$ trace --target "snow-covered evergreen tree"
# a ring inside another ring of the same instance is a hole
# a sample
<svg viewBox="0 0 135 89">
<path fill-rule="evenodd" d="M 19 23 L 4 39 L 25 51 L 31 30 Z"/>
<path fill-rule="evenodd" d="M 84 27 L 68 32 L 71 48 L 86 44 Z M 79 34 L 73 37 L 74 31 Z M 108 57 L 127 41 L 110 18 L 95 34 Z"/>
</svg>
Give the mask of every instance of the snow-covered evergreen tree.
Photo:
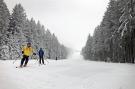
<svg viewBox="0 0 135 89">
<path fill-rule="evenodd" d="M 9 20 L 10 14 L 8 9 L 4 1 L 2 0 L 0 0 L 0 46 L 7 44 L 5 43 L 7 39 L 7 38 L 6 34 L 7 36 L 7 32 L 9 24 Z"/>
<path fill-rule="evenodd" d="M 8 9 L 4 1 L 2 0 L 0 0 L 0 58 L 1 58 L 6 54 L 2 52 L 4 52 L 3 46 L 5 49 L 6 44 L 7 46 L 8 38 L 8 34 L 9 20 L 10 14 Z M 8 54 L 7 51 L 6 53 Z"/>
<path fill-rule="evenodd" d="M 91 59 L 92 61 L 93 55 L 93 49 L 92 51 L 93 43 L 93 39 L 91 35 L 89 34 L 86 44 L 82 51 L 82 53 L 85 59 Z"/>
<path fill-rule="evenodd" d="M 21 47 L 26 41 L 26 39 L 23 32 L 25 27 L 26 21 L 26 14 L 22 6 L 20 5 L 22 4 L 18 4 L 14 7 L 10 20 L 10 25 L 9 30 L 11 34 L 10 37 L 11 35 L 10 39 L 11 38 L 10 42 L 10 46 L 11 50 L 10 51 L 12 57 L 13 55 L 12 59 L 16 59 L 17 56 L 17 58 L 20 57 L 21 53 Z"/>
</svg>

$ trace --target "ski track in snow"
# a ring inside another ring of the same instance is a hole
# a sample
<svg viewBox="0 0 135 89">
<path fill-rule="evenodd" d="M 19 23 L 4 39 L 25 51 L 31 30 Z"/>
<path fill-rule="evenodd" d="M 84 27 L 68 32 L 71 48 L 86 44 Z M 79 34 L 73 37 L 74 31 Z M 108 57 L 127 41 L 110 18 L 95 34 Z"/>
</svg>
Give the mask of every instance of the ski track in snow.
<svg viewBox="0 0 135 89">
<path fill-rule="evenodd" d="M 15 68 L 17 64 L 18 66 L 20 62 L 21 61 L 16 61 L 14 65 L 13 62 L 14 61 L 0 61 L 0 89 L 135 89 L 135 65 L 133 64 L 129 64 L 109 63 L 99 62 L 87 61 L 76 58 L 73 57 L 73 58 L 65 60 L 59 60 L 57 61 L 53 60 L 49 60 L 49 63 L 46 62 L 47 65 L 45 65 L 39 66 L 37 61 L 31 60 L 33 61 L 30 60 L 27 68 Z"/>
</svg>

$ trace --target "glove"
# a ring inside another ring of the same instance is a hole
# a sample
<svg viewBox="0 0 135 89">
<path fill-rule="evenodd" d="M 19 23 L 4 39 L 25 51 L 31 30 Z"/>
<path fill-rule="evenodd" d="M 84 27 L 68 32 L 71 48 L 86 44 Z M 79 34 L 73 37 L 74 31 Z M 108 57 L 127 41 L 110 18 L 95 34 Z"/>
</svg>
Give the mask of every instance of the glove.
<svg viewBox="0 0 135 89">
<path fill-rule="evenodd" d="M 24 54 L 24 51 L 22 51 L 22 54 Z"/>
<path fill-rule="evenodd" d="M 36 53 L 33 53 L 33 55 L 36 55 Z"/>
</svg>

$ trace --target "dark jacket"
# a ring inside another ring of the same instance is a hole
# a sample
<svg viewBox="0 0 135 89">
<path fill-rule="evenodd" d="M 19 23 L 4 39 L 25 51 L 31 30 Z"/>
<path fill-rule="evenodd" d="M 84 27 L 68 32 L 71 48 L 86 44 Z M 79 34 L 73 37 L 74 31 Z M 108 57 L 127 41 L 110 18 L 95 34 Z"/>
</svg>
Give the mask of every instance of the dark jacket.
<svg viewBox="0 0 135 89">
<path fill-rule="evenodd" d="M 41 48 L 38 53 L 40 57 L 43 57 L 44 56 L 44 52 Z"/>
</svg>

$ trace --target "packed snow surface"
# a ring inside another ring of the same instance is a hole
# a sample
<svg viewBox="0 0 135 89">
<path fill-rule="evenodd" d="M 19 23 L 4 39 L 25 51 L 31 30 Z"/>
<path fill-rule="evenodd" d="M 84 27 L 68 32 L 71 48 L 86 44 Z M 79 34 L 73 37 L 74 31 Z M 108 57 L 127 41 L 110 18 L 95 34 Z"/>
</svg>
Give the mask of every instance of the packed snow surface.
<svg viewBox="0 0 135 89">
<path fill-rule="evenodd" d="M 110 63 L 99 62 L 89 61 L 85 61 L 78 53 L 78 57 L 76 53 L 75 55 L 70 58 L 72 59 L 61 60 L 55 61 L 57 60 L 49 60 L 48 59 L 49 63 L 46 62 L 46 65 L 43 65 L 39 66 L 38 62 L 35 60 L 30 60 L 28 64 L 28 67 L 22 68 L 14 68 L 20 64 L 20 60 L 16 61 L 13 65 L 13 61 L 0 61 L 0 89 L 135 89 L 135 66 L 134 64 L 130 64 Z"/>
</svg>

